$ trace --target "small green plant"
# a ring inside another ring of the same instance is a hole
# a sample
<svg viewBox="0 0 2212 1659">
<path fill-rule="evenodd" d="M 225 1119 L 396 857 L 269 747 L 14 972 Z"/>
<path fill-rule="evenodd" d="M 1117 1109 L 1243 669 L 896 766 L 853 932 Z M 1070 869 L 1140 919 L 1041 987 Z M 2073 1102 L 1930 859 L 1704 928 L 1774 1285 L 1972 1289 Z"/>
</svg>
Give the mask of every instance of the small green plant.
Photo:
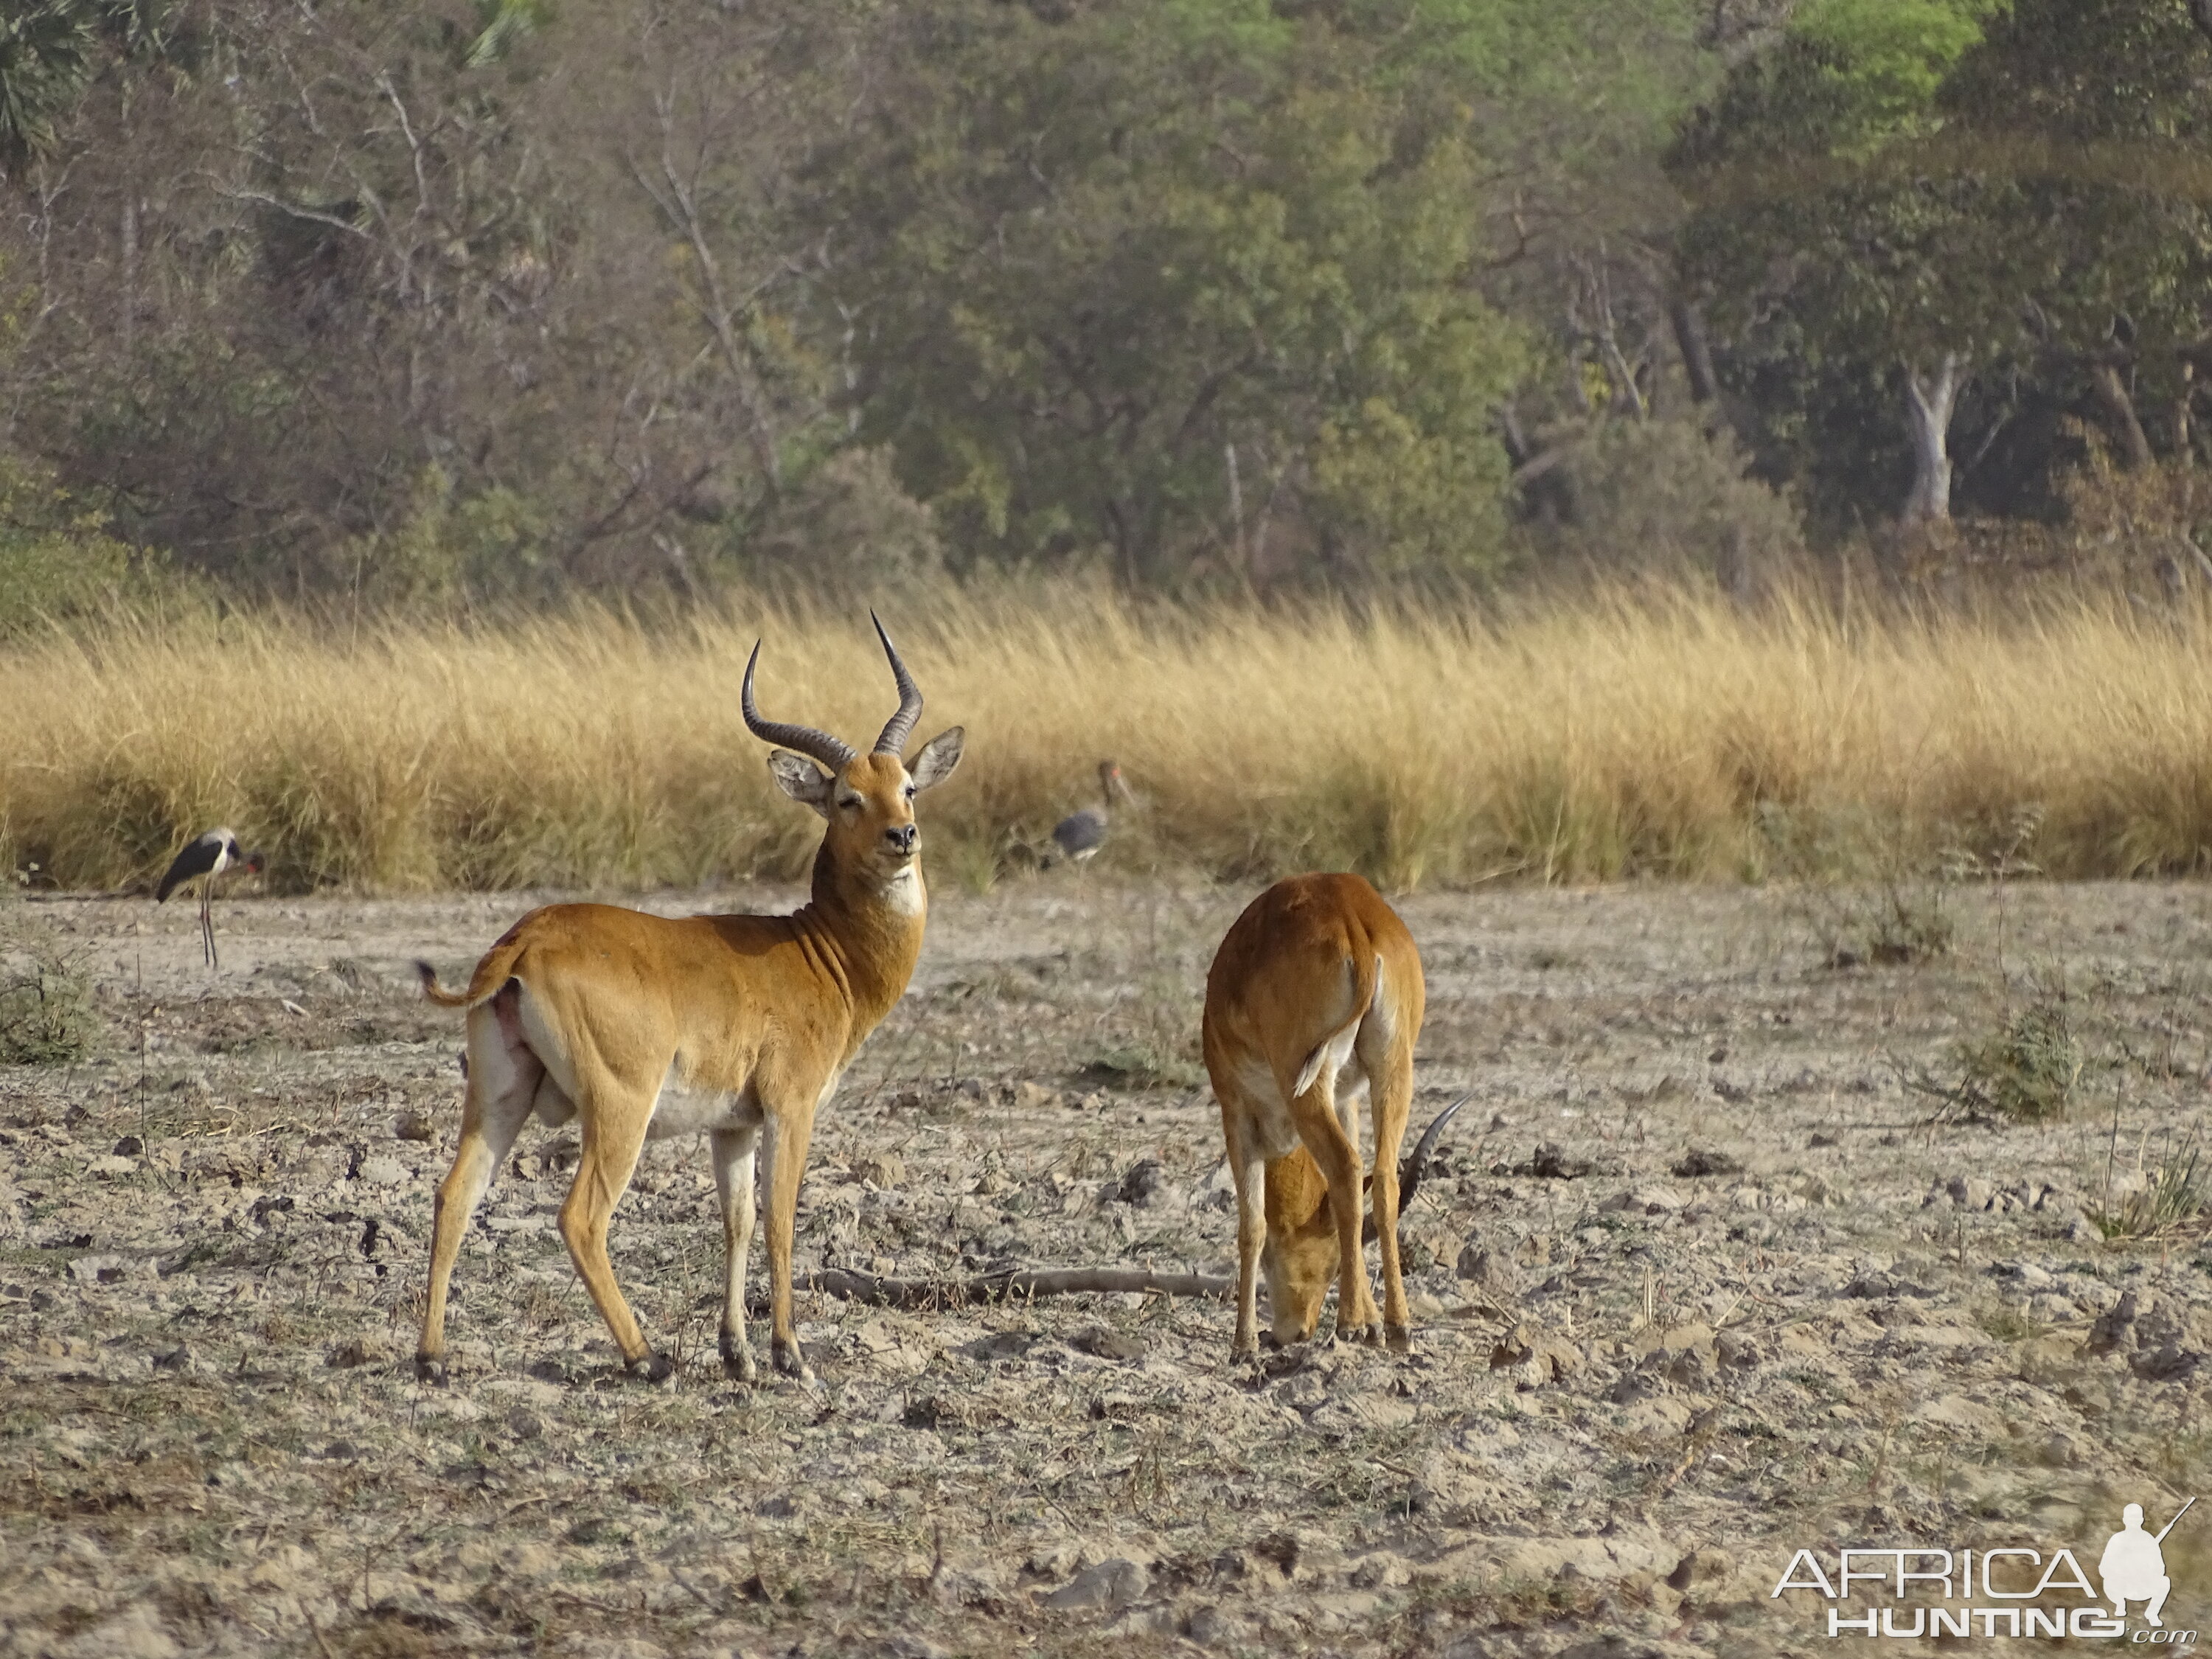
<svg viewBox="0 0 2212 1659">
<path fill-rule="evenodd" d="M 1197 1087 L 1206 1081 L 1204 1067 L 1187 1054 L 1147 1042 L 1109 1047 L 1096 1053 L 1078 1073 L 1086 1082 L 1123 1090 Z"/>
<path fill-rule="evenodd" d="M 0 968 L 0 1064 L 61 1064 L 81 1060 L 89 1048 L 99 1028 L 88 984 L 82 975 L 51 950 L 40 948 L 13 965 Z"/>
<path fill-rule="evenodd" d="M 2193 1137 L 2172 1157 L 2149 1173 L 2145 1182 L 2112 1202 L 2108 1181 L 2107 1204 L 2089 1212 L 2091 1220 L 2107 1238 L 2142 1239 L 2156 1237 L 2186 1227 L 2202 1218 L 2212 1194 L 2212 1169 L 2203 1161 L 2201 1146 Z"/>
<path fill-rule="evenodd" d="M 2086 1060 L 2063 994 L 2042 994 L 2009 1016 L 1997 1031 L 1983 1039 L 1961 1044 L 1958 1052 L 1964 1089 L 1998 1115 L 2026 1121 L 2040 1121 L 2062 1117 L 2076 1093 Z"/>
<path fill-rule="evenodd" d="M 2062 986 L 2046 986 L 2027 1003 L 2006 1014 L 1994 1032 L 1960 1042 L 1953 1051 L 1957 1080 L 1947 1083 L 1922 1068 L 1906 1074 L 1905 1086 L 1945 1103 L 1947 1115 L 2042 1123 L 2063 1117 L 2078 1093 L 2087 1060 Z"/>
<path fill-rule="evenodd" d="M 2016 1306 L 2001 1304 L 1984 1310 L 1978 1318 L 1978 1326 L 1988 1335 L 1998 1341 L 2009 1344 L 2029 1340 L 2046 1334 L 2051 1328 Z"/>
</svg>

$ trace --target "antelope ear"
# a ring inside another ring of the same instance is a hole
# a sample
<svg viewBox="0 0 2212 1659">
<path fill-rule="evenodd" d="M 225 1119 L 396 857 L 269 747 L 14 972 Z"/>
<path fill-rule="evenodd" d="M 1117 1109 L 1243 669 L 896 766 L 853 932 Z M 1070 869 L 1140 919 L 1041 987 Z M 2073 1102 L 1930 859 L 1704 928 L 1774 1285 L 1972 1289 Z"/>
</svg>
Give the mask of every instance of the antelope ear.
<svg viewBox="0 0 2212 1659">
<path fill-rule="evenodd" d="M 834 780 L 809 758 L 788 750 L 776 748 L 768 757 L 768 765 L 779 787 L 790 798 L 811 808 L 826 819 L 830 816 L 830 802 Z"/>
<path fill-rule="evenodd" d="M 930 788 L 951 775 L 962 757 L 965 728 L 955 726 L 927 744 L 919 753 L 909 772 L 917 793 Z"/>
</svg>

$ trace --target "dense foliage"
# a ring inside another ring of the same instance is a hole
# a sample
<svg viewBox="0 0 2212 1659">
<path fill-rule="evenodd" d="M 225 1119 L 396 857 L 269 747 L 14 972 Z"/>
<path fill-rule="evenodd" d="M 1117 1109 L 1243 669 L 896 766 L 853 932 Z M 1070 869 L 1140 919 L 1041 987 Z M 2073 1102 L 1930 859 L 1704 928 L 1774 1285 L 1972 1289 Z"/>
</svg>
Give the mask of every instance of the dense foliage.
<svg viewBox="0 0 2212 1659">
<path fill-rule="evenodd" d="M 2212 365 L 2212 227 L 2204 210 L 2212 8 L 2205 0 L 25 0 L 0 27 L 0 621 L 149 576 L 383 604 L 759 579 L 883 581 L 948 569 L 1105 570 L 1132 587 L 1495 573 L 1517 562 L 1703 562 L 1730 580 L 1773 550 L 1950 513 L 2058 525 L 2118 477 L 2156 477 L 2160 533 L 2191 536 L 2198 368 Z"/>
</svg>

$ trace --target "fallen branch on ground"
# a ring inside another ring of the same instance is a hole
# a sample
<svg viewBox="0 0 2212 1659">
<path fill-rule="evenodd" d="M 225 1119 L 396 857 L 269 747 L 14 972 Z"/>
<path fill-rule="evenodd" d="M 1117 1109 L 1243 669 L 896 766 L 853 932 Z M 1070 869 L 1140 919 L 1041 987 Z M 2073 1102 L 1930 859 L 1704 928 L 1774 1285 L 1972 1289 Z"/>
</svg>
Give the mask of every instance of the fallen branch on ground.
<svg viewBox="0 0 2212 1659">
<path fill-rule="evenodd" d="M 1193 1273 L 1161 1273 L 1146 1268 L 1081 1268 L 1011 1271 L 945 1279 L 895 1279 L 841 1269 L 794 1275 L 794 1287 L 872 1305 L 907 1309 L 935 1309 L 1030 1299 L 1037 1297 L 1089 1293 L 1135 1293 L 1228 1299 L 1235 1295 L 1235 1278 Z"/>
</svg>

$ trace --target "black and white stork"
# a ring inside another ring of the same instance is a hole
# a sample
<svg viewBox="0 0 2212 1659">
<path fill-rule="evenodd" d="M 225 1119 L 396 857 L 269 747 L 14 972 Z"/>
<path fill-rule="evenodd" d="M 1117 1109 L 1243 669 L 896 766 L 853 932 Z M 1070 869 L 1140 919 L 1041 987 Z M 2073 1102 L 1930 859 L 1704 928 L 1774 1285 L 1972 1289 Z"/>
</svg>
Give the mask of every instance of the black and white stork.
<svg viewBox="0 0 2212 1659">
<path fill-rule="evenodd" d="M 164 874 L 156 890 L 157 903 L 163 902 L 179 887 L 194 879 L 199 880 L 199 915 L 205 963 L 212 969 L 219 965 L 211 916 L 212 891 L 216 876 L 241 866 L 249 873 L 260 873 L 265 862 L 260 851 L 243 851 L 233 830 L 222 827 L 205 833 L 183 848 Z"/>
</svg>

